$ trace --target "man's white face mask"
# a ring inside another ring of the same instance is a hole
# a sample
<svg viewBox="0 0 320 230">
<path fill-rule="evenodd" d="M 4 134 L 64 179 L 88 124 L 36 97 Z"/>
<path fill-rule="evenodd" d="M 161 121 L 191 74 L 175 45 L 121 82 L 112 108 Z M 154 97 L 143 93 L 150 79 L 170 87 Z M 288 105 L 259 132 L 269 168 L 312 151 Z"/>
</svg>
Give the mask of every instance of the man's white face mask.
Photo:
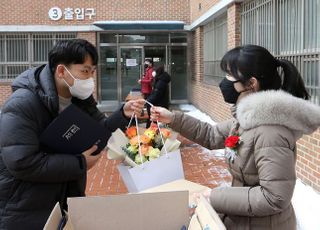
<svg viewBox="0 0 320 230">
<path fill-rule="evenodd" d="M 82 100 L 87 99 L 93 93 L 94 89 L 94 81 L 92 77 L 89 78 L 84 80 L 74 77 L 68 69 L 64 66 L 64 67 L 66 70 L 74 80 L 74 84 L 71 86 L 63 79 L 69 88 L 70 92 L 72 96 L 78 98 Z"/>
<path fill-rule="evenodd" d="M 156 75 L 156 71 L 153 71 L 152 74 L 153 77 L 157 76 Z"/>
</svg>

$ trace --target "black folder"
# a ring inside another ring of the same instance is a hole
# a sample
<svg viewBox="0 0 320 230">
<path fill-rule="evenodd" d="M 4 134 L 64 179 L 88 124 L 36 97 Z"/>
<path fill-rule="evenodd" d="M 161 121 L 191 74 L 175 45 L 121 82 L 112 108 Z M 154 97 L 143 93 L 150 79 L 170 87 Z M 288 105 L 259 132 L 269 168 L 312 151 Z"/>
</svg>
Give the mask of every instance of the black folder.
<svg viewBox="0 0 320 230">
<path fill-rule="evenodd" d="M 107 144 L 107 139 L 106 130 L 104 126 L 95 120 L 86 113 L 77 107 L 75 105 L 71 104 L 60 113 L 57 118 L 55 118 L 40 136 L 40 143 L 49 149 L 52 153 L 76 154 L 80 154 L 86 150 L 90 148 L 95 144 L 99 147 L 92 155 L 98 154 Z"/>
</svg>

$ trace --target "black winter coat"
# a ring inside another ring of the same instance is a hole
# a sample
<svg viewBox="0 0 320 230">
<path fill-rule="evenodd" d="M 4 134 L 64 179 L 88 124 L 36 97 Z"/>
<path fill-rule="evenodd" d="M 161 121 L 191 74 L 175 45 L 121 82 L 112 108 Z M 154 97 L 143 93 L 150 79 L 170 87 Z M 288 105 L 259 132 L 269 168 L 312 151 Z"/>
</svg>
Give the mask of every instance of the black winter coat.
<svg viewBox="0 0 320 230">
<path fill-rule="evenodd" d="M 59 102 L 54 78 L 47 65 L 25 71 L 16 78 L 12 85 L 13 93 L 3 106 L 0 121 L 0 229 L 42 229 L 52 209 L 58 201 L 66 208 L 66 197 L 84 196 L 86 181 L 86 162 L 82 154 L 76 155 L 64 153 L 46 153 L 39 142 L 39 136 L 58 114 Z M 116 128 L 124 128 L 128 121 L 120 110 L 107 118 L 97 109 L 95 100 L 92 96 L 85 100 L 80 100 L 72 97 L 72 102 L 95 119 L 104 124 L 108 131 L 105 135 L 109 137 Z"/>
<path fill-rule="evenodd" d="M 169 74 L 165 72 L 164 72 L 160 75 L 155 77 L 155 81 L 152 93 L 151 93 L 147 99 L 149 102 L 156 106 L 161 106 L 167 108 L 169 107 L 169 84 L 171 80 L 171 78 Z"/>
</svg>

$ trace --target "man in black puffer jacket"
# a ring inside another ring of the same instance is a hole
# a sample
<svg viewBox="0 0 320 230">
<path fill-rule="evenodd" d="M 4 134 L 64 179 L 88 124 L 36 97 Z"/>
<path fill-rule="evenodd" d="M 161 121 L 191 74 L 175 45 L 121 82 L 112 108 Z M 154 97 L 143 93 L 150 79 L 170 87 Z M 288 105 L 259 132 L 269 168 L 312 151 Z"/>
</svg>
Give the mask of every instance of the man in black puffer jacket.
<svg viewBox="0 0 320 230">
<path fill-rule="evenodd" d="M 105 117 L 96 107 L 96 103 L 92 95 L 94 88 L 93 79 L 98 58 L 97 52 L 94 46 L 86 40 L 76 39 L 59 42 L 49 53 L 49 64 L 25 71 L 15 79 L 12 85 L 13 93 L 3 106 L 0 121 L 0 229 L 42 229 L 52 209 L 57 201 L 66 208 L 66 197 L 84 196 L 87 170 L 95 164 L 104 151 L 95 156 L 91 156 L 97 147 L 93 146 L 85 152 L 74 155 L 66 153 L 49 153 L 45 151 L 39 142 L 40 135 L 59 113 L 67 106 L 72 103 L 87 113 L 106 127 L 107 131 L 106 136 L 110 137 L 112 132 L 119 128 L 124 128 L 128 123 L 128 118 L 134 112 L 141 111 L 144 104 L 143 100 L 127 102 L 124 106 L 109 117 Z"/>
</svg>

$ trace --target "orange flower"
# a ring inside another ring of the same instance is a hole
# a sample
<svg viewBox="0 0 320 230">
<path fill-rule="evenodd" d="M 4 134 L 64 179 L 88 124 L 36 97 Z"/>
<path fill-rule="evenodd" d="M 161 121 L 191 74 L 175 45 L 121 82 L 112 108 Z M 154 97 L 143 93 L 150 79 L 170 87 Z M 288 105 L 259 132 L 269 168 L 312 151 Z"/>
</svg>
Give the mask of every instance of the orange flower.
<svg viewBox="0 0 320 230">
<path fill-rule="evenodd" d="M 157 124 L 153 122 L 152 122 L 149 128 L 147 129 L 150 129 L 154 131 L 156 131 L 158 128 Z"/>
<path fill-rule="evenodd" d="M 170 130 L 169 130 L 165 128 L 161 128 L 160 131 L 162 134 L 164 138 L 168 138 L 171 134 Z"/>
<path fill-rule="evenodd" d="M 150 146 L 148 145 L 143 144 L 142 146 L 141 144 L 141 154 L 146 155 L 148 153 L 149 149 Z"/>
<path fill-rule="evenodd" d="M 131 138 L 129 142 L 130 142 L 130 145 L 135 146 L 139 145 L 138 144 L 138 136 L 134 136 L 136 137 Z"/>
<path fill-rule="evenodd" d="M 151 140 L 149 136 L 145 135 L 141 135 L 140 138 L 141 143 L 144 144 L 149 144 Z"/>
<path fill-rule="evenodd" d="M 140 142 L 143 144 L 149 144 L 151 140 L 147 135 L 141 135 L 140 138 Z M 138 136 L 136 136 L 130 139 L 130 145 L 135 146 L 139 145 L 138 144 Z"/>
<path fill-rule="evenodd" d="M 126 135 L 127 135 L 129 139 L 137 135 L 137 131 L 136 127 L 132 126 L 133 127 L 129 127 L 126 131 Z"/>
</svg>

